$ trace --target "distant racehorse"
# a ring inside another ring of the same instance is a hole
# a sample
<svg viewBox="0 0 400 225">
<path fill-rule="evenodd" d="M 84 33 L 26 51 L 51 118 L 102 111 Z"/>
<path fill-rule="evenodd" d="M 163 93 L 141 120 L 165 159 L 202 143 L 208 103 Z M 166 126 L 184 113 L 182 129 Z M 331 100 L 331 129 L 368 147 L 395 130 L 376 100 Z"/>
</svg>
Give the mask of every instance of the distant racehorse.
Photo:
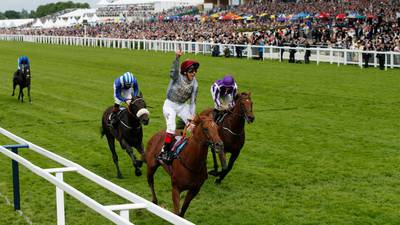
<svg viewBox="0 0 400 225">
<path fill-rule="evenodd" d="M 207 116 L 196 116 L 196 118 L 192 121 L 195 126 L 186 144 L 181 152 L 171 165 L 163 165 L 164 169 L 168 172 L 171 177 L 172 189 L 172 197 L 174 208 L 174 213 L 183 217 L 191 201 L 198 193 L 205 180 L 207 179 L 207 164 L 208 146 L 213 145 L 216 150 L 221 150 L 222 152 L 223 146 L 222 141 L 219 137 L 218 132 L 218 127 L 211 117 Z M 157 169 L 161 164 L 156 158 L 162 148 L 164 141 L 165 131 L 160 131 L 151 137 L 146 148 L 147 178 L 152 194 L 152 202 L 157 204 L 158 202 L 154 189 L 154 175 Z M 188 191 L 181 209 L 179 212 L 180 197 L 180 193 L 186 190 Z"/>
<path fill-rule="evenodd" d="M 19 85 L 19 89 L 18 100 L 22 99 L 21 100 L 22 103 L 24 95 L 23 92 L 23 88 L 27 87 L 28 91 L 29 102 L 31 103 L 32 102 L 30 92 L 31 78 L 30 69 L 26 67 L 24 67 L 20 70 L 18 70 L 14 73 L 13 78 L 13 91 L 12 96 L 16 95 L 15 94 L 15 89 L 17 85 Z"/>
<path fill-rule="evenodd" d="M 106 135 L 109 147 L 112 154 L 112 157 L 117 170 L 117 178 L 123 178 L 118 164 L 118 157 L 115 148 L 115 138 L 119 141 L 121 148 L 126 150 L 132 161 L 132 163 L 135 168 L 135 175 L 139 177 L 142 173 L 140 169 L 142 165 L 144 157 L 143 136 L 142 124 L 146 126 L 149 122 L 149 112 L 146 108 L 146 104 L 143 98 L 141 97 L 133 97 L 130 104 L 127 108 L 120 111 L 117 116 L 119 122 L 113 128 L 109 126 L 110 121 L 110 117 L 113 107 L 109 107 L 104 111 L 102 119 L 102 128 L 101 135 Z M 136 159 L 132 149 L 133 146 L 141 155 L 140 159 Z"/>
<path fill-rule="evenodd" d="M 243 146 L 245 141 L 245 132 L 244 128 L 245 122 L 252 123 L 255 118 L 252 110 L 253 104 L 251 98 L 251 92 L 249 93 L 244 92 L 235 96 L 235 105 L 233 109 L 225 114 L 222 122 L 219 126 L 219 134 L 224 143 L 224 151 L 219 155 L 220 157 L 221 164 L 223 168 L 221 172 L 218 172 L 218 166 L 216 158 L 215 151 L 212 149 L 214 164 L 214 170 L 210 171 L 209 174 L 215 176 L 219 176 L 215 183 L 221 183 L 225 176 L 229 173 L 232 168 L 235 161 L 238 157 Z M 224 168 L 226 164 L 225 162 L 225 158 L 224 154 L 228 152 L 232 154 L 231 155 L 228 165 L 226 169 Z M 203 111 L 200 115 L 208 115 L 212 114 L 213 109 L 208 109 Z"/>
</svg>

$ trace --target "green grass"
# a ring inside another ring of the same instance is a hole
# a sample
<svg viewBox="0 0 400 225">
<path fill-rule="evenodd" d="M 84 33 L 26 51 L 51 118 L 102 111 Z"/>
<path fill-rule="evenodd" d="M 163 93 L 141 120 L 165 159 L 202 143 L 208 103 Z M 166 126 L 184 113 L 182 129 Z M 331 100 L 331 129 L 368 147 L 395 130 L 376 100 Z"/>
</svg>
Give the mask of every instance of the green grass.
<svg viewBox="0 0 400 225">
<path fill-rule="evenodd" d="M 212 106 L 209 88 L 213 81 L 227 73 L 234 74 L 241 91 L 252 90 L 256 123 L 246 126 L 246 144 L 232 171 L 220 186 L 216 186 L 212 177 L 207 180 L 199 194 L 192 202 L 186 215 L 187 219 L 197 224 L 390 224 L 400 224 L 400 139 L 399 128 L 400 88 L 400 70 L 380 71 L 376 68 L 364 69 L 354 66 L 288 64 L 274 61 L 260 61 L 217 58 L 199 55 L 184 55 L 183 58 L 194 58 L 202 63 L 197 76 L 200 88 L 197 103 L 197 111 Z M 127 70 L 136 75 L 147 102 L 152 107 L 150 125 L 144 128 L 145 143 L 154 132 L 165 127 L 162 109 L 173 53 L 44 45 L 12 42 L 0 42 L 0 126 L 23 138 L 73 161 L 129 190 L 150 200 L 151 196 L 145 176 L 135 177 L 129 158 L 118 146 L 120 164 L 124 179 L 116 179 L 116 172 L 105 139 L 100 139 L 99 129 L 101 114 L 106 107 L 113 104 L 112 81 Z M 56 224 L 54 186 L 21 167 L 22 211 L 36 224 Z M 19 55 L 29 55 L 32 65 L 32 89 L 33 105 L 17 102 L 16 97 L 11 97 L 11 79 Z M 111 224 L 100 216 L 69 196 L 66 199 L 66 224 Z M 65 173 L 65 180 L 102 204 L 124 203 L 123 200 L 75 174 Z M 156 175 L 156 190 L 161 205 L 171 210 L 172 206 L 169 176 L 160 169 Z M 12 188 L 10 159 L 0 155 L 0 193 L 12 201 Z M 22 224 L 24 220 L 0 197 L 0 224 Z M 136 224 L 164 224 L 164 222 L 146 211 L 131 212 L 132 221 Z M 44 168 L 54 167 L 58 165 L 24 148 L 20 154 Z M 10 140 L 0 137 L 0 144 L 10 144 Z"/>
</svg>

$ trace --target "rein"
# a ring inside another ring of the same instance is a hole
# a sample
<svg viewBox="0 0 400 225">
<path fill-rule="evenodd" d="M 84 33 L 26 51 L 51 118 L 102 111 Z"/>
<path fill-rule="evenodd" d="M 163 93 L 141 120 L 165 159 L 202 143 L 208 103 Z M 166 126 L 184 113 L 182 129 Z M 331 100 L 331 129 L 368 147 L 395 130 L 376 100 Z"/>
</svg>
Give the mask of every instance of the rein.
<svg viewBox="0 0 400 225">
<path fill-rule="evenodd" d="M 188 166 L 185 162 L 183 158 L 179 155 L 178 154 L 177 158 L 186 169 L 193 173 L 198 173 L 204 168 L 207 166 L 207 160 L 205 160 L 203 164 L 196 170 Z M 206 132 L 206 136 L 209 140 L 209 137 L 207 133 Z M 208 140 L 208 146 L 210 146 L 210 142 Z M 194 136 L 190 136 L 190 140 L 192 137 Z M 188 146 L 188 143 L 187 144 Z M 208 147 L 207 148 L 208 150 Z"/>
<path fill-rule="evenodd" d="M 229 110 L 227 111 L 233 115 L 237 115 L 244 118 L 247 122 L 248 120 L 248 118 L 246 114 L 244 108 L 243 110 L 243 105 L 240 101 L 239 105 L 240 109 L 240 113 L 237 113 L 232 110 Z M 244 129 L 239 133 L 237 133 L 233 131 L 227 127 L 226 126 L 222 126 L 222 128 L 230 133 L 235 136 L 240 136 L 244 134 Z"/>
</svg>

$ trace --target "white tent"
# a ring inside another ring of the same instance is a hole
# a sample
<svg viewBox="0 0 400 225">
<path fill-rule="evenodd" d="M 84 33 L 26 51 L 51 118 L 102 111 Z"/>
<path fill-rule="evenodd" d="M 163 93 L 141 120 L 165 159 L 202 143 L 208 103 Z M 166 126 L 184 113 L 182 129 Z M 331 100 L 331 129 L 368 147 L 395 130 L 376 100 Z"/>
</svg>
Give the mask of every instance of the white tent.
<svg viewBox="0 0 400 225">
<path fill-rule="evenodd" d="M 0 20 L 0 27 L 18 27 L 29 24 L 30 23 L 34 21 L 34 19 L 8 19 L 4 20 Z"/>
<path fill-rule="evenodd" d="M 96 2 L 96 6 L 102 7 L 103 6 L 109 5 L 111 3 L 115 1 L 113 0 L 100 0 L 97 4 Z"/>
<path fill-rule="evenodd" d="M 83 15 L 85 16 L 80 17 L 77 22 L 80 24 L 84 23 L 85 20 L 87 23 L 89 19 L 87 15 Z"/>
<path fill-rule="evenodd" d="M 35 20 L 37 21 L 31 26 L 34 28 L 42 28 L 43 26 L 43 24 L 40 19 Z"/>
<path fill-rule="evenodd" d="M 93 16 L 89 18 L 88 23 L 91 25 L 95 25 L 100 20 L 98 16 L 95 14 Z"/>
<path fill-rule="evenodd" d="M 54 24 L 54 27 L 58 27 L 57 28 L 61 27 L 65 27 L 66 25 L 66 23 L 63 19 L 59 18 L 58 18 Z"/>
<path fill-rule="evenodd" d="M 44 23 L 43 28 L 50 28 L 54 27 L 54 22 L 50 19 L 48 20 Z"/>
<path fill-rule="evenodd" d="M 71 12 L 64 14 L 60 16 L 57 17 L 65 19 L 72 17 L 74 17 L 79 18 L 84 16 L 85 15 L 89 15 L 94 14 L 96 13 L 96 9 L 79 9 L 75 10 Z"/>
<path fill-rule="evenodd" d="M 73 26 L 77 24 L 77 20 L 73 17 L 69 17 L 67 23 L 66 22 L 67 26 Z"/>
<path fill-rule="evenodd" d="M 17 27 L 17 26 L 14 21 L 11 20 L 11 22 L 10 20 L 7 26 L 7 27 L 12 28 Z"/>
<path fill-rule="evenodd" d="M 6 22 L 3 20 L 1 21 L 0 22 L 0 28 L 6 28 L 7 26 Z"/>
</svg>

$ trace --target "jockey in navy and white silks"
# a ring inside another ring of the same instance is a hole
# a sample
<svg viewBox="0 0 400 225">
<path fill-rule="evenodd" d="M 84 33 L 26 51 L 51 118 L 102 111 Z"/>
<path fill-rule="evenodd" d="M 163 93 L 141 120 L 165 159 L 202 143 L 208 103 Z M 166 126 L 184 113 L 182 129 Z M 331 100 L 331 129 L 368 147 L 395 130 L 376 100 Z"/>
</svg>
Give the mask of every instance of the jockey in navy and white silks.
<svg viewBox="0 0 400 225">
<path fill-rule="evenodd" d="M 114 98 L 115 102 L 112 113 L 110 116 L 111 119 L 110 124 L 111 126 L 115 127 L 115 126 L 117 122 L 116 118 L 116 114 L 119 112 L 121 103 L 124 102 L 128 105 L 130 104 L 133 95 L 134 96 L 138 96 L 139 94 L 139 88 L 137 80 L 133 75 L 131 72 L 126 72 L 121 76 L 115 79 L 113 87 L 114 87 Z"/>
<path fill-rule="evenodd" d="M 22 56 L 18 58 L 18 62 L 17 67 L 18 70 L 21 70 L 23 66 L 28 68 L 29 70 L 30 68 L 30 62 L 28 57 L 26 56 Z"/>
<path fill-rule="evenodd" d="M 213 100 L 215 104 L 215 109 L 219 111 L 232 109 L 235 105 L 234 98 L 237 92 L 237 85 L 232 76 L 230 75 L 225 75 L 223 79 L 217 80 L 214 83 L 211 87 L 211 93 Z"/>
<path fill-rule="evenodd" d="M 185 60 L 181 65 L 179 70 L 179 60 L 182 53 L 180 50 L 176 52 L 176 57 L 172 65 L 170 73 L 171 79 L 167 91 L 167 97 L 163 106 L 163 114 L 165 118 L 167 126 L 164 147 L 162 153 L 159 158 L 160 159 L 167 163 L 171 160 L 171 156 L 170 152 L 172 139 L 174 137 L 176 128 L 176 116 L 179 116 L 184 122 L 186 125 L 195 115 L 196 100 L 198 89 L 198 84 L 195 76 L 199 67 L 199 63 L 193 60 Z"/>
<path fill-rule="evenodd" d="M 128 106 L 129 105 L 127 101 L 128 101 L 132 98 L 132 94 L 134 96 L 138 96 L 139 92 L 139 89 L 137 80 L 133 75 L 131 72 L 126 72 L 121 76 L 115 79 L 114 84 L 114 93 L 115 103 L 119 105 L 123 102 L 127 102 Z"/>
</svg>

